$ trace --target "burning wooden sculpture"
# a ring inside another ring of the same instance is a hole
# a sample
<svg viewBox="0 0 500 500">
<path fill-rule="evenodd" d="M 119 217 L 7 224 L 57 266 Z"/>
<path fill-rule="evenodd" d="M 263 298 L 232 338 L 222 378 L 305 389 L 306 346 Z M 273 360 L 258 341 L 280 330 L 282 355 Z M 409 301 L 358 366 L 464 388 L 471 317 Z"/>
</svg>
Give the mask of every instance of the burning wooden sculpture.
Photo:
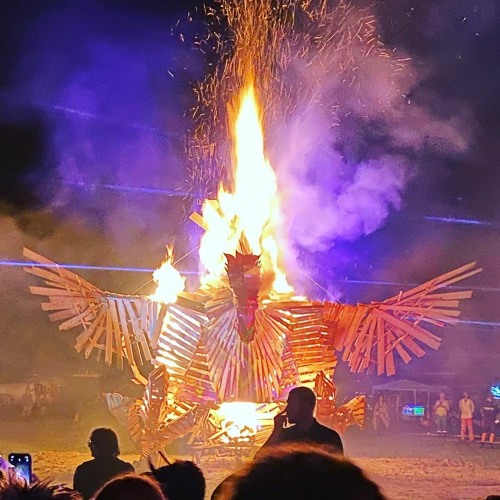
<svg viewBox="0 0 500 500">
<path fill-rule="evenodd" d="M 473 262 L 383 302 L 354 306 L 328 302 L 320 303 L 302 299 L 256 300 L 255 289 L 257 257 L 237 255 L 227 260 L 231 286 L 179 293 L 176 303 L 166 305 L 138 296 L 122 296 L 101 291 L 83 279 L 25 248 L 25 256 L 40 265 L 24 268 L 27 272 L 43 279 L 47 286 L 30 288 L 33 294 L 46 296 L 49 300 L 41 305 L 52 321 L 61 321 L 60 331 L 78 327 L 82 330 L 76 340 L 75 349 L 88 358 L 94 350 L 109 365 L 115 360 L 120 369 L 125 361 L 131 366 L 136 382 L 144 385 L 144 398 L 131 406 L 129 420 L 130 431 L 146 455 L 164 446 L 177 437 L 191 433 L 190 442 L 202 446 L 217 446 L 228 442 L 231 423 L 217 412 L 220 404 L 243 401 L 255 403 L 255 408 L 262 416 L 262 427 L 256 431 L 252 441 L 259 443 L 265 438 L 270 420 L 286 397 L 286 390 L 295 385 L 309 385 L 318 395 L 318 417 L 326 423 L 341 430 L 354 421 L 362 427 L 364 419 L 364 398 L 359 396 L 339 408 L 335 407 L 336 390 L 332 379 L 337 361 L 335 351 L 339 352 L 354 372 L 375 371 L 379 374 L 393 375 L 396 369 L 394 354 L 398 354 L 405 363 L 424 354 L 423 345 L 437 350 L 441 339 L 421 326 L 424 322 L 439 325 L 456 322 L 458 315 L 458 300 L 472 297 L 472 291 L 442 292 L 442 288 L 480 272 Z M 145 362 L 152 362 L 156 367 L 146 379 L 139 370 Z M 251 282 L 251 293 L 236 295 L 247 279 Z"/>
<path fill-rule="evenodd" d="M 61 322 L 59 330 L 81 329 L 74 347 L 88 358 L 95 351 L 110 366 L 114 358 L 121 369 L 125 361 L 131 367 L 135 382 L 144 385 L 144 398 L 131 405 L 128 421 L 132 436 L 140 443 L 145 456 L 178 437 L 190 433 L 190 443 L 199 447 L 229 445 L 235 440 L 248 439 L 257 444 L 265 438 L 275 414 L 292 386 L 305 385 L 314 388 L 318 397 L 318 418 L 341 430 L 353 422 L 364 426 L 364 398 L 359 396 L 337 409 L 333 379 L 338 352 L 354 372 L 375 371 L 379 374 L 393 375 L 396 369 L 394 354 L 398 354 L 405 363 L 424 354 L 424 347 L 438 349 L 441 339 L 421 326 L 425 323 L 440 325 L 457 321 L 459 300 L 472 297 L 471 291 L 443 292 L 443 288 L 480 271 L 471 263 L 383 302 L 353 306 L 337 303 L 312 301 L 296 295 L 280 265 L 277 229 L 280 219 L 279 198 L 276 176 L 265 156 L 262 123 L 251 81 L 241 94 L 233 133 L 236 163 L 232 191 L 220 190 L 218 200 L 205 200 L 202 215 L 194 213 L 191 218 L 206 230 L 200 248 L 200 259 L 206 271 L 199 288 L 194 293 L 184 292 L 184 282 L 169 260 L 160 268 L 167 284 L 176 284 L 167 297 L 124 296 L 101 291 L 93 285 L 41 256 L 25 249 L 25 256 L 38 264 L 24 269 L 45 281 L 44 287 L 31 287 L 31 292 L 49 298 L 42 306 L 52 321 Z M 152 363 L 154 368 L 147 378 L 140 370 L 145 363 Z"/>
</svg>

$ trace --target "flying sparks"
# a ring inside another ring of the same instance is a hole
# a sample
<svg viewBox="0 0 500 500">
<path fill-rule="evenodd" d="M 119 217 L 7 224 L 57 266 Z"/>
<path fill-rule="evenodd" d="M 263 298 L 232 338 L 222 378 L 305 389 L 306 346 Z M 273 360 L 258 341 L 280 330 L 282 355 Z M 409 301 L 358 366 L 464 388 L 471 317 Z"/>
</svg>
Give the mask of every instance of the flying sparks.
<svg viewBox="0 0 500 500">
<path fill-rule="evenodd" d="M 213 196 L 219 183 L 226 182 L 231 175 L 231 159 L 227 141 L 229 117 L 227 105 L 245 84 L 249 66 L 256 77 L 256 96 L 262 102 L 265 129 L 269 132 L 264 140 L 270 144 L 273 135 L 312 104 L 320 108 L 330 126 L 338 125 L 343 103 L 358 98 L 359 83 L 358 74 L 367 60 L 390 66 L 390 71 L 395 75 L 405 67 L 405 61 L 397 58 L 385 48 L 377 34 L 375 18 L 368 9 L 356 7 L 347 1 L 310 0 L 306 1 L 290 0 L 218 0 L 213 7 L 206 7 L 205 14 L 210 30 L 205 39 L 197 42 L 198 47 L 216 60 L 211 74 L 195 88 L 197 104 L 191 112 L 196 124 L 189 145 L 188 152 L 192 162 L 193 188 Z M 343 89 L 342 103 L 337 91 L 340 85 Z"/>
</svg>

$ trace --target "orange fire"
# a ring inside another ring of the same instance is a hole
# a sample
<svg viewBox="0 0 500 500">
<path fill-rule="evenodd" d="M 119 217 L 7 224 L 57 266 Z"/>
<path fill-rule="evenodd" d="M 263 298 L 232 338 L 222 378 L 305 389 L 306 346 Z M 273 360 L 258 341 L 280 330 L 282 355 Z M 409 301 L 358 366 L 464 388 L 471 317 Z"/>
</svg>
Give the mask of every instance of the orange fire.
<svg viewBox="0 0 500 500">
<path fill-rule="evenodd" d="M 182 277 L 178 270 L 175 269 L 173 265 L 173 245 L 167 245 L 167 255 L 165 260 L 162 264 L 153 274 L 153 279 L 157 285 L 157 289 L 150 299 L 167 304 L 175 302 L 178 294 L 184 290 L 185 286 L 185 277 Z"/>
<path fill-rule="evenodd" d="M 273 422 L 273 418 L 280 410 L 279 406 L 273 403 L 260 405 L 252 402 L 227 402 L 221 404 L 216 413 L 217 417 L 221 420 L 221 426 L 226 435 L 225 441 L 234 440 L 245 440 L 249 438 L 255 437 L 259 430 L 265 427 L 270 428 Z"/>
<path fill-rule="evenodd" d="M 218 286 L 224 274 L 226 262 L 224 254 L 234 254 L 236 251 L 260 255 L 261 275 L 267 277 L 272 284 L 271 291 L 275 293 L 293 293 L 293 288 L 288 284 L 285 273 L 280 264 L 277 230 L 280 224 L 281 214 L 276 175 L 265 155 L 263 127 L 255 92 L 253 81 L 249 78 L 249 82 L 240 94 L 232 126 L 232 135 L 234 150 L 234 166 L 233 187 L 230 192 L 220 186 L 217 200 L 205 200 L 203 207 L 203 220 L 202 224 L 206 231 L 202 239 L 200 249 L 200 259 L 206 271 L 201 286 Z"/>
</svg>

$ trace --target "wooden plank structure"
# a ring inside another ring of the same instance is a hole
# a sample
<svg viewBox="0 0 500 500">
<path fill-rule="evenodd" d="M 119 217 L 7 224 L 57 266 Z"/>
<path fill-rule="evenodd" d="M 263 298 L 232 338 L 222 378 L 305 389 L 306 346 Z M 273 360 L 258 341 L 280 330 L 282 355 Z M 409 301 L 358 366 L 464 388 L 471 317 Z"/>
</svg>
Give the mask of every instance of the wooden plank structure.
<svg viewBox="0 0 500 500">
<path fill-rule="evenodd" d="M 336 407 L 336 391 L 333 381 L 337 350 L 353 372 L 375 371 L 379 374 L 393 375 L 396 369 L 395 352 L 406 363 L 425 354 L 424 347 L 438 348 L 442 340 L 421 325 L 425 323 L 439 326 L 457 321 L 459 300 L 471 298 L 472 291 L 442 291 L 443 288 L 480 272 L 473 262 L 382 302 L 354 306 L 329 302 L 316 302 L 284 296 L 278 299 L 260 298 L 249 320 L 248 308 L 243 314 L 237 296 L 230 283 L 216 288 L 202 288 L 193 293 L 181 292 L 173 304 L 161 304 L 142 296 L 124 296 L 105 292 L 51 261 L 25 248 L 24 255 L 37 264 L 25 267 L 25 271 L 43 280 L 44 287 L 30 287 L 31 293 L 47 297 L 42 306 L 52 321 L 61 322 L 59 330 L 80 328 L 74 348 L 88 357 L 95 351 L 110 365 L 114 359 L 120 368 L 127 362 L 132 369 L 135 381 L 145 386 L 144 398 L 131 406 L 128 420 L 131 433 L 146 455 L 161 448 L 177 437 L 191 433 L 190 443 L 199 447 L 217 448 L 228 442 L 217 411 L 218 405 L 225 402 L 254 401 L 263 412 L 277 412 L 286 399 L 287 391 L 296 385 L 308 385 L 318 394 L 318 416 L 341 431 L 351 424 L 364 425 L 364 396 L 358 396 L 343 406 Z M 156 366 L 147 378 L 141 374 L 140 368 L 147 361 Z M 269 426 L 258 432 L 254 442 L 262 441 L 270 430 Z"/>
<path fill-rule="evenodd" d="M 460 312 L 458 308 L 460 300 L 472 298 L 472 291 L 456 291 L 442 292 L 443 288 L 481 272 L 482 268 L 476 268 L 475 261 L 429 281 L 406 292 L 402 292 L 382 302 L 374 302 L 368 305 L 347 306 L 342 304 L 325 302 L 323 317 L 326 324 L 336 331 L 335 338 L 336 349 L 342 353 L 342 360 L 347 362 L 352 372 L 376 371 L 378 375 L 394 375 L 396 370 L 394 355 L 395 351 L 405 363 L 410 363 L 412 356 L 421 357 L 425 354 L 424 346 L 437 350 L 441 344 L 441 338 L 420 325 L 424 323 L 440 326 L 457 323 Z"/>
<path fill-rule="evenodd" d="M 30 286 L 31 293 L 47 297 L 48 302 L 42 303 L 42 310 L 47 311 L 56 311 L 49 314 L 50 321 L 59 322 L 59 330 L 67 330 L 78 327 L 82 332 L 76 337 L 75 350 L 84 353 L 85 358 L 89 358 L 92 352 L 96 352 L 97 359 L 101 359 L 103 353 L 106 364 L 111 365 L 114 358 L 118 367 L 123 370 L 125 360 L 130 366 L 134 374 L 135 381 L 144 384 L 148 381 L 138 370 L 145 362 L 151 362 L 153 355 L 149 333 L 156 325 L 158 304 L 146 297 L 117 295 L 102 291 L 82 278 L 34 252 L 25 248 L 23 252 L 24 256 L 38 264 L 30 267 L 25 267 L 24 271 L 42 279 L 46 287 Z"/>
</svg>

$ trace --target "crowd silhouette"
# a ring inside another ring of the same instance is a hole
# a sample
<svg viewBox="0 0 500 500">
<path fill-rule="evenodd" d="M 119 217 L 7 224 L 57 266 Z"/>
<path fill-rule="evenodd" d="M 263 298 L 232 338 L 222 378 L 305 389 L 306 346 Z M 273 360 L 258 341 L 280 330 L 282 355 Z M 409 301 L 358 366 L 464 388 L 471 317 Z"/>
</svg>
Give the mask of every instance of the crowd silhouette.
<svg viewBox="0 0 500 500">
<path fill-rule="evenodd" d="M 252 461 L 220 483 L 211 496 L 213 500 L 285 499 L 290 500 L 377 500 L 385 498 L 378 485 L 358 466 L 344 456 L 342 440 L 336 432 L 318 423 L 314 417 L 316 398 L 312 390 L 299 386 L 290 392 L 286 410 L 275 417 L 273 433 Z M 117 435 L 112 429 L 102 427 L 93 430 L 89 437 L 88 444 L 92 459 L 79 465 L 74 472 L 73 489 L 33 477 L 31 482 L 23 480 L 16 475 L 13 468 L 9 468 L 0 460 L 0 500 L 43 500 L 47 499 L 74 500 L 204 500 L 206 492 L 205 478 L 199 467 L 192 461 L 182 460 L 171 462 L 160 453 L 166 464 L 158 468 L 149 460 L 149 472 L 136 474 L 132 465 L 118 458 L 120 452 Z M 482 411 L 483 418 L 488 425 L 481 441 L 494 440 L 492 423 L 498 408 L 492 399 L 488 397 Z M 446 416 L 449 407 L 443 393 L 434 407 L 437 416 Z M 473 412 L 468 395 L 464 394 L 465 403 L 460 404 L 465 420 Z M 384 427 L 384 399 L 379 399 L 377 416 Z M 442 421 L 438 426 L 441 433 L 446 433 L 446 426 Z M 461 438 L 465 439 L 465 430 L 463 426 Z"/>
</svg>

